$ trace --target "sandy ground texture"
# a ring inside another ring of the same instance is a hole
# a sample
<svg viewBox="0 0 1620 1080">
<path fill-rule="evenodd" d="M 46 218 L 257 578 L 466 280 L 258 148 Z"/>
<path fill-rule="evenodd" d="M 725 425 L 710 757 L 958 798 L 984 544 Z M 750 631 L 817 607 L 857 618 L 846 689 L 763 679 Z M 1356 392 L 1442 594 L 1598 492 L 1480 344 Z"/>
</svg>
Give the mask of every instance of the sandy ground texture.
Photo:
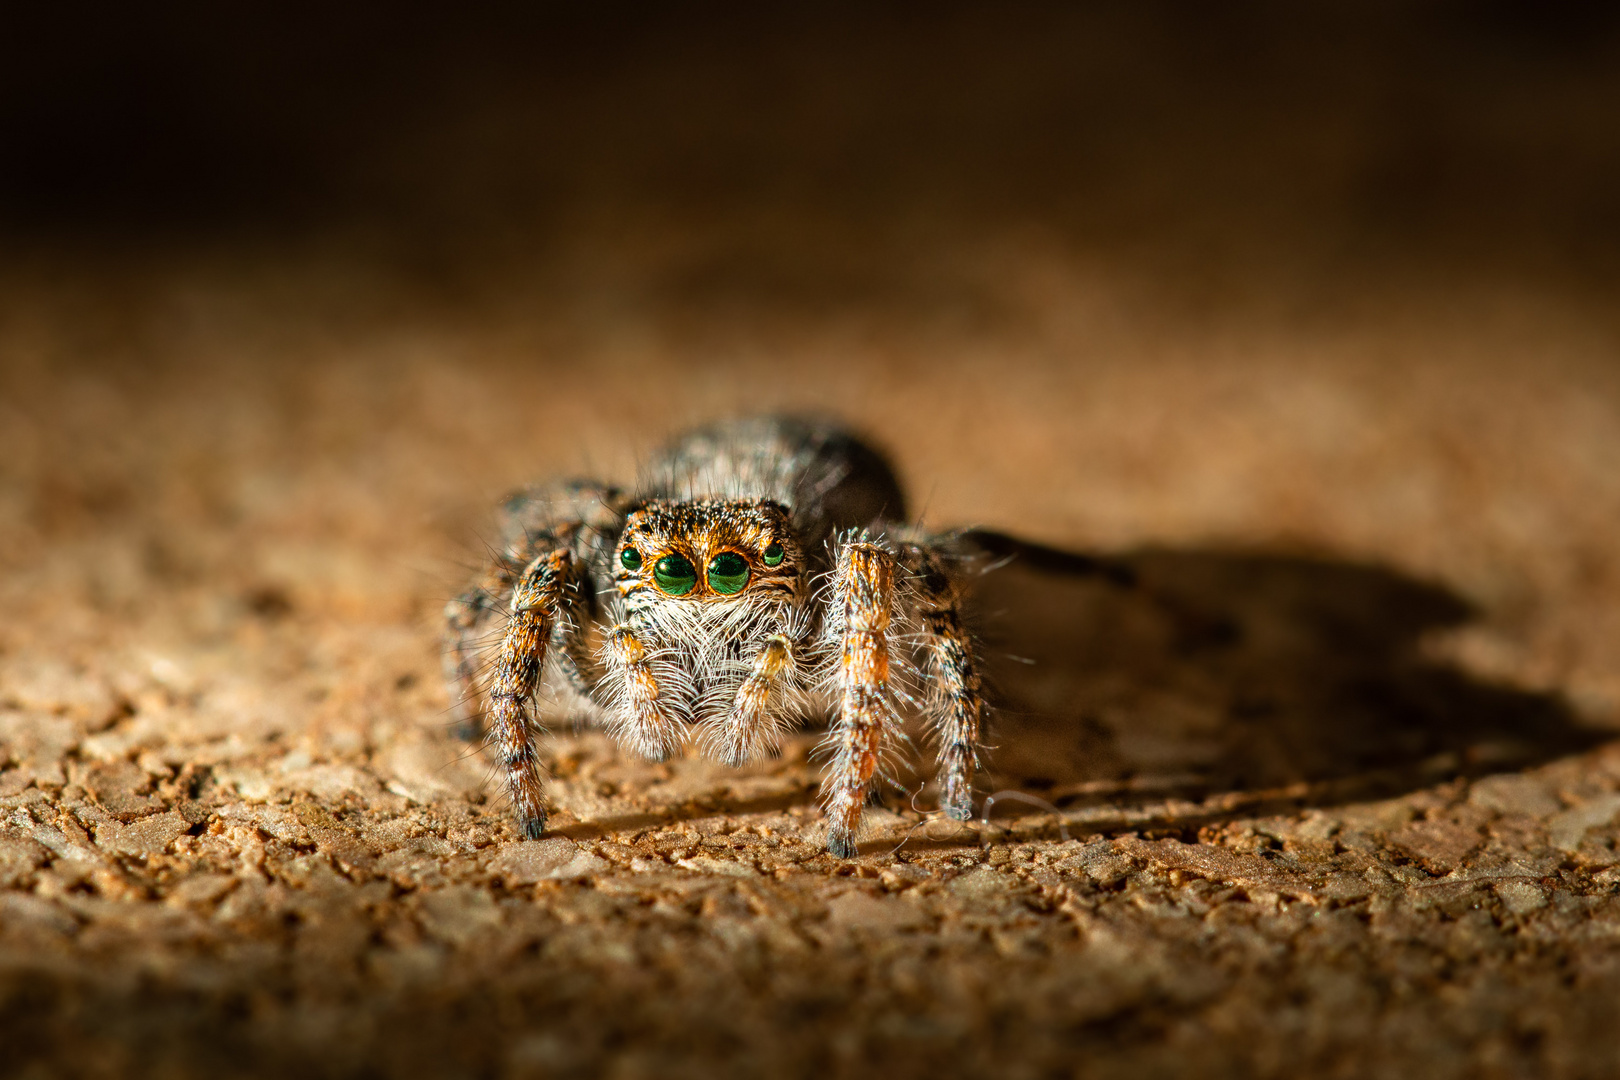
<svg viewBox="0 0 1620 1080">
<path fill-rule="evenodd" d="M 672 16 L 656 34 L 604 22 L 582 47 L 538 15 L 527 39 L 492 25 L 482 46 L 394 8 L 416 37 L 383 43 L 357 15 L 312 35 L 298 19 L 196 45 L 204 9 L 68 32 L 44 61 L 18 36 L 0 43 L 0 147 L 24 147 L 29 168 L 0 167 L 0 686 L 0 1074 L 30 1077 L 402 1076 L 1601 1077 L 1620 1071 L 1620 316 L 1617 33 L 1598 5 L 1541 23 L 1514 7 L 1356 6 L 1301 29 L 1261 5 L 1230 24 L 1153 7 L 1027 8 L 1016 26 L 973 6 L 899 13 L 776 29 Z M 775 760 L 733 770 L 690 756 L 650 765 L 562 722 L 542 742 L 555 814 L 544 840 L 518 839 L 486 755 L 452 738 L 437 635 L 444 605 L 480 567 L 504 493 L 548 475 L 626 478 L 667 435 L 707 418 L 781 410 L 839 415 L 891 454 L 922 521 L 999 530 L 1028 544 L 978 577 L 974 616 L 995 703 L 980 821 L 940 821 L 924 769 L 874 805 L 859 858 L 823 853 L 813 724 Z M 265 93 L 258 49 L 286 49 L 284 93 Z M 52 56 L 78 65 L 66 97 Z"/>
</svg>

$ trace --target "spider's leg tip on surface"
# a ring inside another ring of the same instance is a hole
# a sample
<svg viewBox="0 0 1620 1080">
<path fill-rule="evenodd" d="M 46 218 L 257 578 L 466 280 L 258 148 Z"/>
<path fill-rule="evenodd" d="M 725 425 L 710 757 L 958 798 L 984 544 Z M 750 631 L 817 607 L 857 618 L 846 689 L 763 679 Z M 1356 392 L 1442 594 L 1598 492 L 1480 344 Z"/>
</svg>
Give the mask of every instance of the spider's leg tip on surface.
<svg viewBox="0 0 1620 1080">
<path fill-rule="evenodd" d="M 537 840 L 543 837 L 547 820 L 544 813 L 519 815 L 517 822 L 518 831 L 525 840 Z"/>
<path fill-rule="evenodd" d="M 827 842 L 827 851 L 836 858 L 855 858 L 858 854 L 858 848 L 852 836 L 841 830 L 830 832 Z"/>
</svg>

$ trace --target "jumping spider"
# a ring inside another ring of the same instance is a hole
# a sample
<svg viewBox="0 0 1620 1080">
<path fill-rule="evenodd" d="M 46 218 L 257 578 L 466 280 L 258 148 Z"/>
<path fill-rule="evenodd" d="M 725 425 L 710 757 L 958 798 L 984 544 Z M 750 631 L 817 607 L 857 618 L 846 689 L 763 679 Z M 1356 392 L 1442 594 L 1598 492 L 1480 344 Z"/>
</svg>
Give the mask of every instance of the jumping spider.
<svg viewBox="0 0 1620 1080">
<path fill-rule="evenodd" d="M 869 785 L 903 736 L 902 713 L 919 714 L 937 743 L 941 806 L 952 819 L 970 818 L 984 707 L 974 649 L 962 618 L 963 575 L 946 537 L 905 524 L 904 500 L 893 471 L 877 452 L 832 424 L 771 417 L 730 422 L 693 431 L 668 446 L 635 493 L 585 480 L 537 486 L 514 496 L 503 505 L 501 542 L 486 575 L 446 609 L 446 672 L 462 729 L 471 737 L 485 727 L 503 768 L 521 833 L 540 837 L 546 818 L 534 739 L 533 698 L 542 683 L 645 757 L 662 761 L 694 733 L 711 755 L 735 766 L 776 750 L 784 732 L 812 714 L 831 717 L 821 803 L 828 819 L 827 849 L 837 857 L 853 857 Z"/>
</svg>

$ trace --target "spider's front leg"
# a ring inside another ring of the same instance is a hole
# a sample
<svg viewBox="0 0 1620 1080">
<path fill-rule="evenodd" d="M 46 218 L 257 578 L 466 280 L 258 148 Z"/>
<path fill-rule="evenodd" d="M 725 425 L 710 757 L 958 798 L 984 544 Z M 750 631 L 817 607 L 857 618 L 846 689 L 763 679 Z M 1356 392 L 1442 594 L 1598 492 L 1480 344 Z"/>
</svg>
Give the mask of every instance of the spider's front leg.
<svg viewBox="0 0 1620 1080">
<path fill-rule="evenodd" d="M 783 729 L 771 706 L 783 680 L 790 678 L 795 663 L 792 640 L 782 633 L 768 637 L 755 657 L 750 671 L 738 688 L 730 710 L 716 734 L 713 744 L 719 758 L 732 767 L 740 766 L 778 748 Z"/>
<path fill-rule="evenodd" d="M 544 665 L 547 646 L 572 575 L 572 556 L 567 549 L 558 549 L 539 555 L 519 576 L 512 593 L 509 618 L 500 649 L 492 667 L 488 690 L 490 731 L 488 740 L 496 746 L 521 833 L 530 840 L 542 836 L 546 819 L 530 708 Z"/>
<path fill-rule="evenodd" d="M 615 702 L 611 714 L 610 725 L 616 737 L 632 746 L 646 758 L 656 761 L 667 760 L 679 748 L 683 733 L 681 727 L 665 706 L 647 649 L 633 627 L 622 623 L 608 633 L 603 643 L 602 656 Z"/>
<path fill-rule="evenodd" d="M 868 784 L 876 773 L 885 740 L 893 737 L 897 726 L 889 684 L 889 630 L 894 604 L 895 557 L 882 546 L 862 541 L 843 544 L 838 554 L 834 598 L 841 609 L 835 612 L 833 625 L 842 631 L 841 665 L 838 676 L 839 712 L 830 740 L 834 752 L 823 788 L 824 808 L 828 820 L 827 849 L 837 857 L 851 857 L 857 854 L 856 838 Z"/>
</svg>

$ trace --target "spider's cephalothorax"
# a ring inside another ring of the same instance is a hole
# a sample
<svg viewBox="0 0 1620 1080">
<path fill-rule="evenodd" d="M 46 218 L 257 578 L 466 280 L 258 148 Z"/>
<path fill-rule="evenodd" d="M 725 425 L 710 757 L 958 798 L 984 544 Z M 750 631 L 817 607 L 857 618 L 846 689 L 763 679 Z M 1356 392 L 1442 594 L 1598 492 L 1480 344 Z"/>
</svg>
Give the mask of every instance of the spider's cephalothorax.
<svg viewBox="0 0 1620 1080">
<path fill-rule="evenodd" d="M 942 806 L 952 818 L 970 817 L 983 707 L 972 646 L 961 617 L 961 579 L 941 540 L 904 524 L 903 500 L 891 469 L 877 453 L 833 425 L 772 417 L 717 425 L 688 434 L 666 450 L 635 494 L 591 482 L 573 482 L 529 489 L 506 502 L 502 545 L 486 578 L 447 607 L 447 672 L 465 729 L 476 733 L 482 720 L 500 756 L 522 832 L 539 837 L 546 821 L 534 743 L 533 698 L 543 680 L 575 698 L 580 711 L 599 717 L 621 741 L 653 759 L 669 756 L 694 734 L 709 752 L 733 765 L 773 751 L 785 731 L 812 714 L 831 717 L 823 802 L 829 820 L 827 846 L 835 855 L 852 856 L 868 787 L 901 735 L 902 712 L 919 711 L 937 741 Z"/>
</svg>

